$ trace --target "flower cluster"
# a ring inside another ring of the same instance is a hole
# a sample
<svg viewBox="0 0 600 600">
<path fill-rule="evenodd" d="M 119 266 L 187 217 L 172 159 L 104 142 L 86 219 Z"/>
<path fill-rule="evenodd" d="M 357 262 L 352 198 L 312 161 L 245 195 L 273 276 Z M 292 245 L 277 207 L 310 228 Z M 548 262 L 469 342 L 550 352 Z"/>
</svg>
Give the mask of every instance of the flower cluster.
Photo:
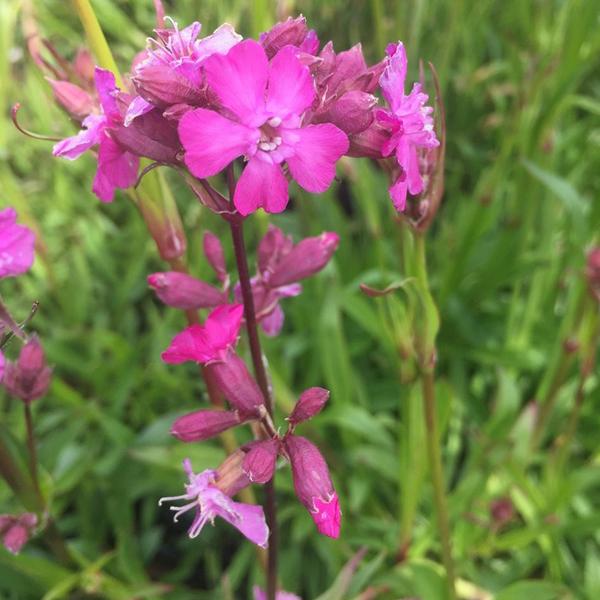
<svg viewBox="0 0 600 600">
<path fill-rule="evenodd" d="M 102 201 L 112 201 L 115 189 L 132 187 L 139 178 L 139 156 L 187 172 L 187 179 L 201 201 L 217 212 L 233 211 L 243 217 L 261 208 L 270 213 L 282 212 L 288 204 L 290 180 L 312 194 L 325 191 L 334 179 L 337 161 L 344 155 L 382 159 L 394 154 L 393 181 L 390 192 L 396 210 L 405 211 L 407 194 L 417 195 L 425 191 L 418 154 L 438 146 L 428 97 L 417 82 L 407 96 L 404 89 L 407 69 L 406 53 L 402 42 L 388 46 L 386 59 L 368 67 L 359 44 L 349 50 L 337 53 L 330 41 L 322 46 L 314 30 L 309 30 L 302 16 L 275 25 L 271 30 L 261 35 L 259 40 L 244 39 L 227 23 L 203 38 L 198 21 L 181 30 L 172 19 L 157 30 L 147 49 L 136 56 L 124 90 L 117 87 L 114 74 L 96 67 L 91 83 L 89 62 L 77 57 L 86 76 L 76 78 L 84 87 L 66 79 L 50 80 L 57 100 L 84 128 L 76 135 L 55 145 L 54 154 L 71 160 L 96 146 L 98 167 L 93 190 Z M 231 168 L 237 162 L 244 167 L 232 193 L 233 207 L 221 206 L 213 189 L 208 198 L 201 190 L 211 186 L 206 180 Z M 380 89 L 389 107 L 380 107 L 376 94 Z"/>
<path fill-rule="evenodd" d="M 299 295 L 302 290 L 300 281 L 322 270 L 331 258 L 339 243 L 339 236 L 332 232 L 325 232 L 318 236 L 306 238 L 296 244 L 278 228 L 272 225 L 258 245 L 256 274 L 251 280 L 256 317 L 266 335 L 275 336 L 281 331 L 284 321 L 284 313 L 279 303 L 281 299 Z M 208 231 L 204 237 L 204 253 L 220 284 L 219 288 L 186 274 L 174 271 L 154 273 L 148 276 L 148 283 L 162 302 L 169 306 L 184 310 L 216 307 L 227 302 L 232 294 L 236 302 L 243 302 L 239 283 L 233 286 L 226 268 L 224 253 L 219 239 Z"/>
<path fill-rule="evenodd" d="M 221 493 L 235 494 L 252 483 L 264 484 L 272 478 L 279 455 L 290 462 L 297 496 L 307 509 L 322 534 L 335 538 L 339 536 L 341 515 L 338 498 L 333 486 L 326 463 L 316 446 L 305 438 L 295 434 L 296 426 L 320 413 L 330 393 L 322 388 L 310 388 L 301 395 L 288 419 L 288 430 L 283 436 L 278 433 L 269 418 L 260 389 L 241 358 L 235 353 L 243 312 L 242 304 L 220 305 L 210 313 L 204 325 L 193 325 L 176 336 L 162 356 L 165 362 L 175 364 L 191 361 L 206 365 L 231 408 L 227 410 L 202 409 L 185 415 L 176 420 L 171 429 L 172 435 L 185 442 L 192 442 L 206 440 L 242 423 L 257 421 L 265 426 L 266 438 L 244 445 L 216 471 L 207 471 L 198 476 L 188 474 L 191 482 L 202 476 L 206 485 L 187 485 L 185 498 L 193 496 L 195 500 L 180 510 L 207 506 L 204 497 L 207 484 L 212 492 L 221 485 Z M 252 541 L 257 542 L 244 531 L 236 520 L 236 526 Z M 210 510 L 199 508 L 201 514 Z M 193 525 L 189 535 L 196 532 Z M 224 487 L 221 483 L 224 478 L 227 483 Z"/>
</svg>

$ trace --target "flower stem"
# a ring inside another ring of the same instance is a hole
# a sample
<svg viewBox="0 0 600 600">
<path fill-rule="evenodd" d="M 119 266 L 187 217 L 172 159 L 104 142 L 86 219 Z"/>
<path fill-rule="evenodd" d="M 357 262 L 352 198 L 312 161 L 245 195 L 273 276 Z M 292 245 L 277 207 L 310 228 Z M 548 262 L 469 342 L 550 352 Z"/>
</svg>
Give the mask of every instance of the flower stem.
<svg viewBox="0 0 600 600">
<path fill-rule="evenodd" d="M 32 481 L 35 488 L 38 493 L 40 492 L 39 480 L 38 477 L 37 454 L 36 444 L 32 416 L 31 405 L 28 403 L 24 403 L 24 414 L 26 426 L 27 444 L 29 456 L 29 465 Z"/>
<path fill-rule="evenodd" d="M 230 222 L 230 226 L 240 284 L 244 305 L 244 312 L 250 349 L 256 378 L 264 397 L 265 403 L 269 416 L 273 417 L 273 406 L 257 328 L 257 322 L 253 298 L 243 233 L 243 221 Z M 268 557 L 267 582 L 267 600 L 275 600 L 277 585 L 278 537 L 277 518 L 277 510 L 274 483 L 274 477 L 265 485 L 266 503 L 266 518 L 270 531 Z"/>
</svg>

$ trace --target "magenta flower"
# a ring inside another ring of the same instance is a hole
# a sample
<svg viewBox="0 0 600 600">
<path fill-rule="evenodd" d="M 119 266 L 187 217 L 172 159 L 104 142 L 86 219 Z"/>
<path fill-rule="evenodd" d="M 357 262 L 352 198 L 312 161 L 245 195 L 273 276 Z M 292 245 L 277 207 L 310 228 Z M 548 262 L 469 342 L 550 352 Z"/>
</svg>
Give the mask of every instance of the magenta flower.
<svg viewBox="0 0 600 600">
<path fill-rule="evenodd" d="M 0 279 L 2 278 L 20 275 L 28 270 L 32 265 L 34 258 L 34 251 L 35 235 L 28 227 L 16 223 L 17 215 L 16 211 L 10 206 L 0 211 Z"/>
<path fill-rule="evenodd" d="M 168 348 L 162 354 L 163 361 L 172 364 L 177 364 L 188 361 L 193 361 L 205 364 L 225 360 L 228 351 L 236 345 L 244 311 L 243 305 L 238 304 L 221 305 L 210 313 L 204 325 L 194 324 L 175 336 Z"/>
<path fill-rule="evenodd" d="M 277 591 L 275 596 L 276 600 L 302 600 L 299 596 L 288 592 L 282 591 Z M 254 585 L 253 592 L 254 600 L 267 600 L 267 596 L 265 591 L 264 591 L 259 587 Z"/>
<path fill-rule="evenodd" d="M 135 155 L 125 149 L 111 138 L 108 132 L 108 127 L 122 124 L 122 117 L 118 107 L 116 97 L 119 91 L 116 85 L 114 75 L 109 71 L 96 67 L 95 72 L 95 83 L 102 110 L 101 114 L 91 113 L 82 122 L 84 128 L 79 133 L 56 144 L 53 149 L 53 154 L 72 161 L 94 146 L 98 146 L 98 164 L 92 190 L 104 202 L 112 202 L 116 188 L 123 189 L 130 187 L 136 182 L 138 174 L 139 160 Z"/>
<path fill-rule="evenodd" d="M 31 513 L 25 513 L 18 516 L 10 515 L 0 515 L 0 535 L 2 538 L 2 543 L 8 551 L 15 555 L 19 553 L 22 548 L 27 542 L 31 536 L 34 529 L 37 523 L 37 518 L 35 514 Z"/>
<path fill-rule="evenodd" d="M 217 472 L 212 470 L 206 470 L 198 474 L 193 472 L 190 460 L 185 459 L 183 465 L 188 477 L 189 483 L 185 485 L 186 493 L 180 496 L 164 497 L 159 500 L 159 506 L 164 502 L 183 500 L 188 502 L 182 506 L 171 506 L 170 510 L 175 511 L 174 518 L 175 523 L 181 515 L 190 510 L 195 509 L 195 515 L 188 532 L 190 538 L 197 537 L 207 522 L 214 524 L 215 517 L 220 517 L 235 527 L 247 538 L 252 542 L 264 548 L 267 547 L 269 533 L 262 507 L 258 506 L 235 502 L 226 494 L 217 487 Z"/>
<path fill-rule="evenodd" d="M 336 161 L 348 150 L 348 138 L 342 131 L 330 123 L 302 126 L 302 115 L 315 100 L 315 87 L 308 68 L 297 59 L 295 47 L 286 46 L 269 62 L 263 46 L 252 40 L 245 40 L 232 48 L 225 56 L 213 55 L 205 63 L 204 67 L 209 87 L 218 97 L 223 107 L 223 114 L 202 107 L 186 113 L 179 123 L 179 135 L 185 151 L 184 161 L 192 173 L 200 179 L 215 175 L 240 156 L 244 156 L 247 163 L 237 184 L 233 199 L 236 208 L 243 215 L 248 215 L 261 207 L 272 213 L 284 211 L 288 201 L 288 183 L 281 166 L 286 163 L 293 179 L 307 191 L 315 193 L 326 191 L 334 178 Z"/>
<path fill-rule="evenodd" d="M 407 58 L 403 43 L 388 45 L 385 69 L 380 79 L 380 84 L 385 98 L 390 106 L 390 110 L 381 110 L 377 112 L 378 121 L 391 132 L 391 137 L 382 147 L 383 156 L 388 156 L 395 151 L 396 160 L 400 168 L 400 173 L 389 191 L 395 208 L 400 212 L 405 210 L 407 193 L 415 196 L 423 191 L 424 185 L 419 168 L 417 148 L 434 148 L 440 144 L 436 136 L 432 115 L 433 108 L 426 105 L 429 96 L 422 92 L 421 83 L 415 83 L 409 95 L 405 95 L 404 90 L 407 68 Z"/>
</svg>

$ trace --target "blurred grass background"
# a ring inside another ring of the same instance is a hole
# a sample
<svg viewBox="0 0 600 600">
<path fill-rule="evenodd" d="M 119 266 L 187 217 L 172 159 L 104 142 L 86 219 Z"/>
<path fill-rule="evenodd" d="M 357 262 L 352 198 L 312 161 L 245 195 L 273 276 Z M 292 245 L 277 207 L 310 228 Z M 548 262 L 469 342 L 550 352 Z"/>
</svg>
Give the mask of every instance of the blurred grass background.
<svg viewBox="0 0 600 600">
<path fill-rule="evenodd" d="M 199 19 L 206 34 L 227 20 L 246 36 L 255 36 L 281 17 L 302 12 L 323 42 L 332 39 L 338 52 L 360 41 L 370 63 L 380 59 L 389 40 L 406 42 L 412 79 L 418 78 L 418 57 L 434 63 L 440 76 L 449 126 L 445 202 L 429 235 L 430 271 L 441 314 L 438 394 L 442 407 L 454 548 L 464 597 L 509 599 L 600 598 L 600 417 L 598 376 L 588 380 L 581 422 L 568 462 L 557 466 L 552 459 L 553 446 L 572 410 L 578 368 L 569 366 L 539 451 L 529 452 L 531 428 L 525 408 L 552 375 L 555 358 L 560 355 L 566 306 L 583 273 L 584 255 L 600 226 L 600 29 L 598 0 L 362 1 L 183 0 L 163 4 L 181 26 Z M 56 372 L 50 395 L 34 407 L 46 488 L 61 530 L 80 555 L 81 571 L 65 572 L 34 546 L 17 559 L 0 550 L 0 594 L 8 599 L 93 597 L 248 598 L 251 584 L 262 579 L 251 547 L 222 523 L 192 542 L 156 503 L 158 497 L 178 493 L 182 483 L 181 458 L 190 456 L 197 470 L 218 464 L 224 454 L 216 442 L 183 446 L 167 434 L 173 416 L 202 404 L 203 391 L 195 369 L 162 365 L 159 353 L 184 323 L 182 315 L 157 303 L 146 286 L 145 275 L 164 268 L 134 206 L 121 194 L 112 205 L 101 205 L 90 192 L 94 161 L 89 155 L 71 164 L 51 158 L 50 144 L 21 137 L 8 118 L 12 103 L 22 102 L 21 120 L 34 131 L 57 136 L 70 135 L 74 127 L 52 102 L 49 87 L 26 53 L 20 22 L 22 1 L 0 3 L 0 206 L 13 205 L 38 234 L 38 256 L 31 275 L 2 284 L 2 293 L 16 316 L 23 319 L 35 299 L 41 303 L 32 325 L 40 334 Z M 327 599 L 356 597 L 366 586 L 386 586 L 379 598 L 443 598 L 438 541 L 418 428 L 408 429 L 419 401 L 417 389 L 399 383 L 397 350 L 384 315 L 401 300 L 373 300 L 359 294 L 359 282 L 386 283 L 398 276 L 400 241 L 383 173 L 367 162 L 347 161 L 340 168 L 341 183 L 320 197 L 311 197 L 295 187 L 293 209 L 272 220 L 297 238 L 331 228 L 343 239 L 332 267 L 306 284 L 303 296 L 285 301 L 286 325 L 281 337 L 265 341 L 281 416 L 304 388 L 320 384 L 332 390 L 331 407 L 305 431 L 325 450 L 343 504 L 344 528 L 339 543 L 317 536 L 305 511 L 294 498 L 287 468 L 278 479 L 282 531 L 281 576 L 284 587 L 312 600 L 331 586 L 344 562 L 362 545 L 369 550 L 347 592 Z M 98 0 L 93 3 L 120 68 L 124 71 L 155 25 L 152 1 Z M 64 54 L 71 57 L 85 39 L 71 4 L 62 0 L 38 0 L 33 5 L 40 30 Z M 190 238 L 189 262 L 195 275 L 211 277 L 201 254 L 201 233 L 208 227 L 228 242 L 227 230 L 197 204 L 175 175 L 168 173 Z M 3 399 L 2 434 L 22 438 L 21 410 Z M 412 505 L 416 513 L 408 559 L 397 563 L 402 520 L 412 521 Z M 498 499 L 508 499 L 514 515 L 503 527 L 494 527 L 492 508 Z M 0 486 L 0 513 L 19 509 L 7 488 Z M 248 227 L 251 247 L 266 223 L 256 218 Z"/>
</svg>

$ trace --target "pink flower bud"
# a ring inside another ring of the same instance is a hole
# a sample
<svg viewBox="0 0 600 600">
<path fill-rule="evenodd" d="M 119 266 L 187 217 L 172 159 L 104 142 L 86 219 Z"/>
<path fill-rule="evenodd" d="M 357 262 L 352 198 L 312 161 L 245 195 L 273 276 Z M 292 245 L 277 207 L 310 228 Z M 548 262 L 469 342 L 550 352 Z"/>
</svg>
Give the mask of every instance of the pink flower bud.
<svg viewBox="0 0 600 600">
<path fill-rule="evenodd" d="M 295 246 L 278 264 L 269 281 L 271 287 L 277 287 L 292 283 L 313 275 L 325 267 L 339 244 L 339 236 L 333 232 L 325 232 L 319 236 L 304 239 Z"/>
<path fill-rule="evenodd" d="M 269 481 L 273 476 L 275 470 L 277 457 L 279 452 L 279 440 L 270 439 L 268 440 L 258 441 L 252 442 L 243 447 L 246 452 L 243 462 L 243 469 L 251 482 L 263 484 Z"/>
<path fill-rule="evenodd" d="M 0 515 L 0 535 L 2 538 L 2 542 L 6 549 L 13 554 L 18 554 L 29 539 L 37 523 L 37 518 L 35 514 L 31 513 L 25 513 L 19 516 L 9 515 Z"/>
<path fill-rule="evenodd" d="M 379 160 L 383 158 L 382 150 L 385 144 L 389 142 L 391 136 L 389 131 L 378 122 L 374 121 L 369 127 L 360 133 L 354 134 L 349 137 L 350 143 L 350 147 L 348 152 L 348 156 L 359 158 L 371 158 Z"/>
<path fill-rule="evenodd" d="M 207 260 L 215 272 L 220 282 L 225 282 L 228 278 L 228 276 L 223 248 L 219 238 L 208 230 L 204 235 L 203 240 L 203 250 Z"/>
<path fill-rule="evenodd" d="M 51 381 L 52 370 L 47 366 L 43 349 L 37 338 L 34 334 L 27 342 L 21 350 L 18 360 L 14 363 L 10 362 L 6 364 L 3 380 L 4 386 L 9 393 L 28 403 L 45 395 Z"/>
<path fill-rule="evenodd" d="M 341 514 L 338 498 L 333 486 L 326 463 L 317 447 L 304 437 L 290 435 L 285 438 L 284 445 L 290 459 L 294 484 L 296 495 L 309 512 L 315 523 L 320 533 L 333 538 L 339 537 L 341 522 Z"/>
<path fill-rule="evenodd" d="M 205 103 L 206 99 L 205 94 L 201 92 L 199 88 L 194 86 L 191 81 L 181 75 L 171 66 L 167 64 L 163 65 L 144 63 L 138 67 L 132 79 L 139 95 L 147 101 L 159 107 L 166 107 L 173 104 L 188 104 L 196 106 Z"/>
<path fill-rule="evenodd" d="M 228 357 L 223 361 L 211 363 L 208 368 L 214 379 L 215 383 L 232 406 L 239 410 L 243 418 L 256 416 L 264 402 L 262 393 L 256 382 L 250 374 L 243 360 L 233 353 L 229 353 Z"/>
<path fill-rule="evenodd" d="M 322 410 L 330 396 L 330 392 L 323 388 L 317 387 L 313 387 L 304 391 L 299 398 L 291 414 L 288 419 L 289 423 L 293 426 L 310 419 L 316 415 Z"/>
<path fill-rule="evenodd" d="M 174 271 L 150 274 L 147 279 L 149 286 L 154 289 L 159 299 L 165 304 L 172 307 L 184 310 L 215 307 L 222 303 L 226 300 L 222 292 L 216 288 L 187 274 Z"/>
<path fill-rule="evenodd" d="M 260 41 L 269 59 L 273 58 L 283 47 L 290 45 L 298 47 L 302 45 L 309 32 L 305 19 L 302 15 L 294 19 L 290 17 L 285 21 L 277 23 L 267 32 L 261 34 Z"/>
<path fill-rule="evenodd" d="M 82 120 L 92 112 L 94 108 L 94 102 L 90 94 L 78 86 L 67 81 L 58 81 L 48 78 L 47 79 L 53 90 L 54 95 L 56 99 L 74 119 Z"/>
<path fill-rule="evenodd" d="M 285 235 L 282 230 L 273 225 L 270 225 L 267 232 L 260 241 L 257 253 L 257 258 L 258 270 L 263 276 L 268 273 L 272 273 L 280 260 L 291 251 L 293 244 L 291 237 Z"/>
<path fill-rule="evenodd" d="M 324 111 L 315 116 L 313 121 L 317 123 L 329 122 L 332 123 L 349 135 L 359 133 L 367 129 L 372 123 L 374 119 L 373 107 L 377 104 L 377 98 L 370 94 L 357 90 L 352 90 L 347 92 L 334 102 Z"/>
<path fill-rule="evenodd" d="M 92 84 L 94 80 L 95 63 L 89 50 L 85 48 L 80 48 L 77 52 L 73 63 L 74 69 L 80 79 L 87 83 Z"/>
<path fill-rule="evenodd" d="M 241 423 L 242 421 L 237 411 L 209 410 L 200 410 L 185 415 L 176 419 L 171 428 L 171 434 L 185 442 L 199 441 L 211 438 Z"/>
</svg>

